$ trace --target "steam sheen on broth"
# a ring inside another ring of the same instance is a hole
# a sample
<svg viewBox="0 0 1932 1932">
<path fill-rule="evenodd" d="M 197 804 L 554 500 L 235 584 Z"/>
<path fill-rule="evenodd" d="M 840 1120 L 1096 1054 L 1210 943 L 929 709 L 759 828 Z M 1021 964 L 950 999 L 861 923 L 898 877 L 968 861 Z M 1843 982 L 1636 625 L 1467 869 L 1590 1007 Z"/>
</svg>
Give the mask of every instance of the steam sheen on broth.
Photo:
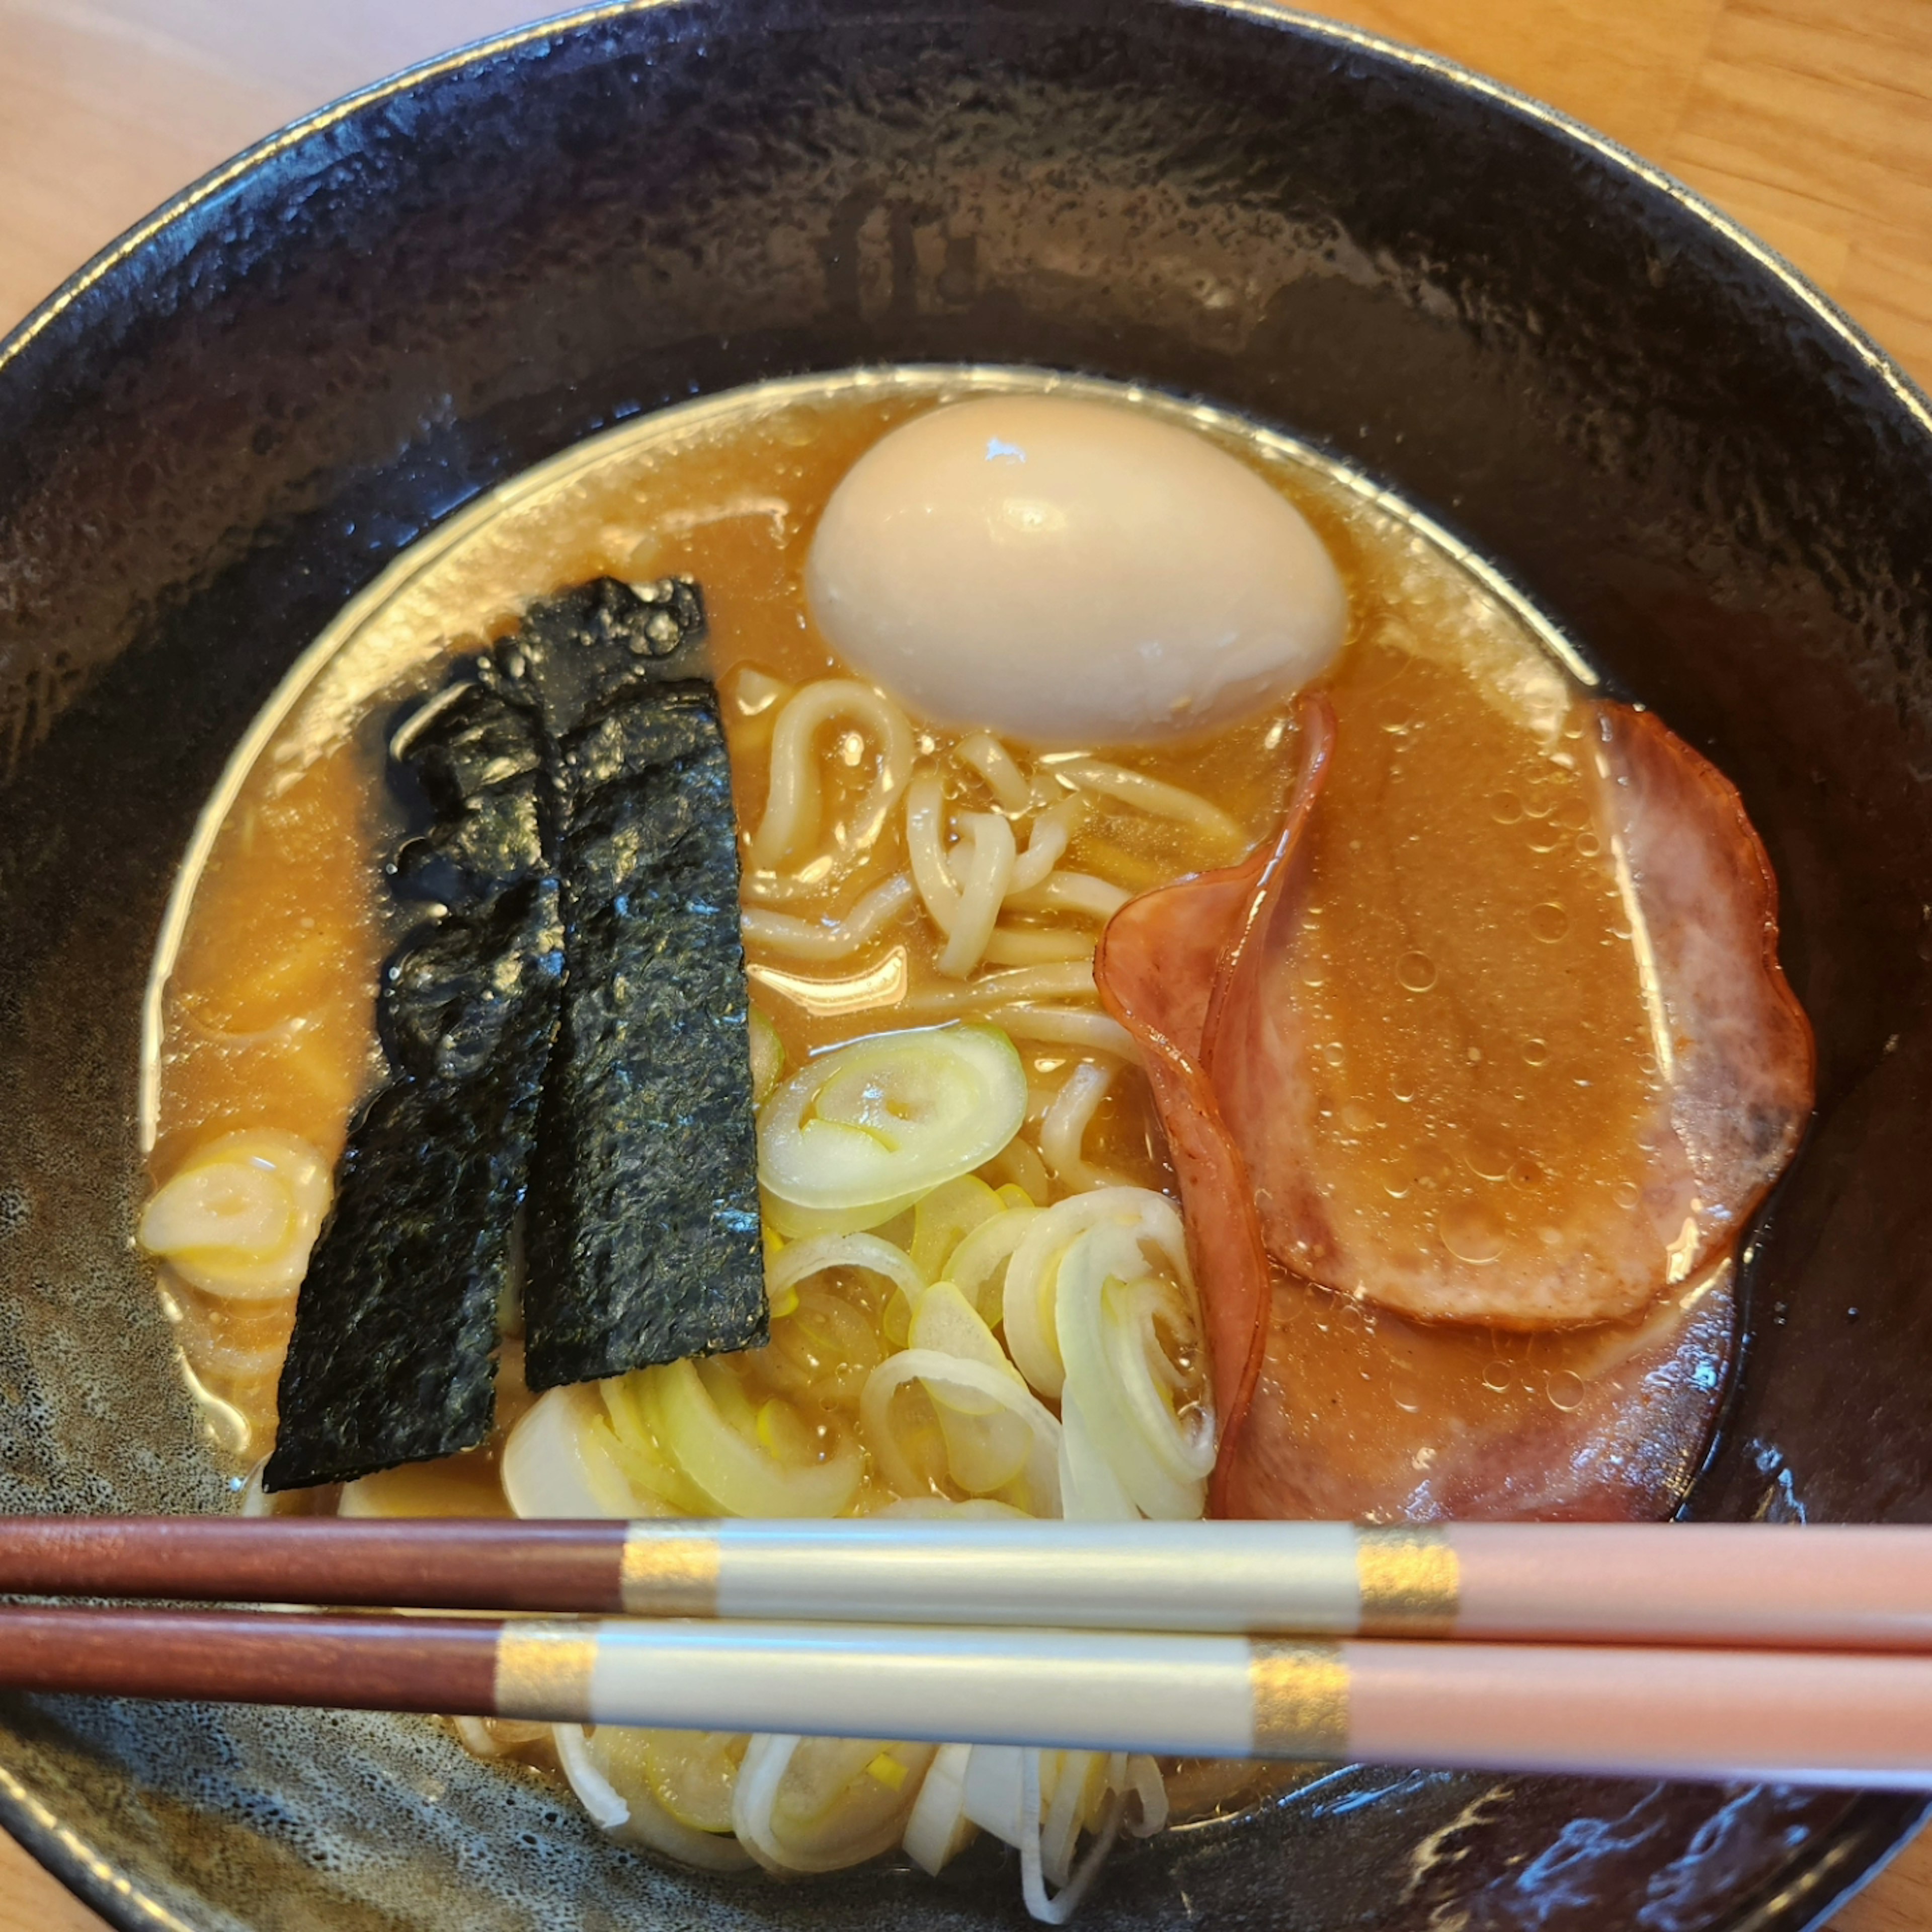
<svg viewBox="0 0 1932 1932">
<path fill-rule="evenodd" d="M 1732 1247 L 1809 1107 L 1809 1035 L 1776 970 L 1772 885 L 1733 793 L 1667 734 L 1633 737 L 1534 620 L 1418 519 L 1291 445 L 1162 400 L 1014 372 L 920 371 L 777 386 L 614 433 L 456 521 L 326 638 L 236 760 L 176 896 L 148 1041 L 152 1199 L 141 1228 L 211 1430 L 243 1468 L 266 1452 L 297 1287 L 356 1107 L 381 1075 L 373 992 L 404 923 L 382 874 L 404 825 L 382 755 L 388 720 L 542 595 L 596 578 L 692 577 L 703 586 L 738 822 L 772 1336 L 767 1347 L 529 1394 L 514 1293 L 506 1298 L 494 1432 L 462 1456 L 385 1470 L 302 1502 L 354 1514 L 1194 1515 L 1224 1512 L 1371 1518 L 1667 1514 L 1696 1467 L 1731 1358 Z M 559 1768 L 607 1830 L 710 1869 L 831 1870 L 898 1846 L 934 1870 L 979 1827 L 1020 1838 L 1030 1907 L 1071 1906 L 1114 1834 L 1253 1796 L 1252 1781 L 1090 1753 L 1043 1754 L 1039 1812 L 1016 1827 L 1021 1753 L 464 1722 L 471 1748 Z M 1692 960 L 1651 825 L 1666 819 L 1702 854 L 1718 939 Z M 1736 1096 L 1734 1035 L 1772 1070 L 1749 1097 L 1757 1141 L 1742 1152 L 1708 1124 Z"/>
</svg>

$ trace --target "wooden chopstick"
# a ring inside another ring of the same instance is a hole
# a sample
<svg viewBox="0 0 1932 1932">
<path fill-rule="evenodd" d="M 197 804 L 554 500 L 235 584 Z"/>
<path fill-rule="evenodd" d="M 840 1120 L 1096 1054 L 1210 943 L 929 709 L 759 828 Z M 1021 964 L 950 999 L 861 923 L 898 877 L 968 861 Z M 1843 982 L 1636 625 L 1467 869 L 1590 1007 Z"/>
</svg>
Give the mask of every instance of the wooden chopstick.
<svg viewBox="0 0 1932 1932">
<path fill-rule="evenodd" d="M 1331 1760 L 1457 1768 L 1914 1788 L 1932 1786 L 1932 1657 L 1382 1641 L 1313 1643 L 1233 1636 L 622 1620 L 356 1618 L 164 1610 L 15 1607 L 0 1610 L 0 1685 L 22 1690 L 417 1711 L 726 1731 L 751 1730 L 1238 1757 Z"/>
<path fill-rule="evenodd" d="M 616 1612 L 626 1609 L 622 1588 L 628 1524 L 616 1520 L 560 1522 L 460 1518 L 420 1519 L 49 1516 L 0 1519 L 0 1595 L 74 1595 L 523 1612 Z"/>
<path fill-rule="evenodd" d="M 1434 1531 L 1249 1522 L 1112 1524 L 946 1520 L 540 1522 L 537 1521 L 62 1518 L 0 1520 L 0 1594 L 168 1598 L 182 1600 L 908 1624 L 1048 1626 L 1219 1633 L 1426 1636 L 1474 1640 L 1932 1652 L 1932 1527 L 1463 1524 Z"/>
</svg>

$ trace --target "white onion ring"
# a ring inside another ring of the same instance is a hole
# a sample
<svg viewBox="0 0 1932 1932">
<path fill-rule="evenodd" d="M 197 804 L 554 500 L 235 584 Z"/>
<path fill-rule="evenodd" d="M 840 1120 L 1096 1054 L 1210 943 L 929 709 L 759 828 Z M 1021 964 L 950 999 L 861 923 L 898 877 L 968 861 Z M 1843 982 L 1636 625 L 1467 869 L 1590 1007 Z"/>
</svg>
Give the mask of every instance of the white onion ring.
<svg viewBox="0 0 1932 1932">
<path fill-rule="evenodd" d="M 782 1464 L 739 1432 L 718 1410 L 696 1363 L 688 1358 L 646 1370 L 646 1416 L 662 1451 L 698 1489 L 715 1502 L 723 1514 L 742 1516 L 828 1517 L 838 1515 L 849 1505 L 863 1480 L 862 1462 L 856 1443 L 842 1438 L 824 1462 L 793 1467 Z"/>
<path fill-rule="evenodd" d="M 1075 1244 L 1058 1269 L 1055 1298 L 1056 1336 L 1065 1370 L 1064 1392 L 1078 1401 L 1087 1431 L 1135 1505 L 1144 1515 L 1160 1520 L 1192 1520 L 1202 1514 L 1203 1484 L 1214 1457 L 1212 1434 L 1184 1437 L 1176 1420 L 1154 1388 L 1137 1325 L 1126 1349 L 1114 1347 L 1105 1292 L 1108 1281 L 1134 1278 L 1145 1265 L 1138 1244 L 1125 1229 L 1103 1229 Z"/>
<path fill-rule="evenodd" d="M 739 1841 L 758 1862 L 778 1874 L 819 1874 L 847 1868 L 868 1860 L 897 1844 L 903 1832 L 905 1814 L 916 1801 L 916 1789 L 872 1833 L 833 1852 L 813 1852 L 783 1844 L 777 1835 L 774 1813 L 779 1790 L 803 1738 L 788 1734 L 756 1734 L 751 1739 L 733 1792 L 733 1822 Z"/>
<path fill-rule="evenodd" d="M 1030 1916 L 1043 1924 L 1063 1924 L 1070 1918 L 1088 1892 L 1118 1833 L 1120 1808 L 1117 1798 L 1111 1802 L 1100 1833 L 1064 1887 L 1049 1900 L 1045 1888 L 1041 1843 L 1040 1751 L 1030 1748 L 1022 1753 L 1020 1852 L 1023 1898 Z"/>
<path fill-rule="evenodd" d="M 632 1807 L 590 1758 L 584 1726 L 578 1724 L 554 1724 L 551 1731 L 560 1762 L 574 1794 L 593 1823 L 606 1832 L 616 1831 L 632 1822 Z"/>
<path fill-rule="evenodd" d="M 552 1726 L 560 1762 L 573 1791 L 600 1828 L 621 1842 L 638 1844 L 698 1868 L 719 1873 L 742 1872 L 754 1863 L 751 1856 L 731 1834 L 696 1830 L 672 1816 L 641 1784 L 627 1796 L 618 1792 L 594 1758 L 594 1744 L 580 1725 Z M 607 1823 L 592 1807 L 592 1795 L 607 1811 L 613 1803 L 623 1809 L 624 1817 L 615 1824 Z"/>
<path fill-rule="evenodd" d="M 1009 1262 L 1041 1209 L 1016 1205 L 980 1224 L 961 1240 L 948 1262 L 946 1276 L 989 1324 L 1000 1317 L 997 1298 L 991 1309 L 982 1304 L 982 1296 L 997 1273 Z"/>
<path fill-rule="evenodd" d="M 1133 1837 L 1151 1837 L 1166 1827 L 1171 1809 L 1163 1780 L 1156 1762 L 1151 1756 L 1134 1754 L 1126 1756 L 1124 1774 L 1124 1786 L 1140 1798 L 1140 1818 L 1125 1820 L 1126 1828 Z"/>
<path fill-rule="evenodd" d="M 1027 1421 L 1035 1440 L 1027 1465 L 1028 1480 L 1040 1515 L 1059 1514 L 1059 1423 L 1036 1397 L 1013 1376 L 980 1364 L 930 1350 L 906 1349 L 887 1359 L 869 1375 L 860 1400 L 860 1419 L 869 1444 L 893 1488 L 916 1494 L 924 1485 L 900 1450 L 890 1424 L 890 1406 L 892 1395 L 907 1382 L 916 1380 L 950 1385 L 986 1398 Z"/>
<path fill-rule="evenodd" d="M 1009 1263 L 1003 1300 L 1004 1334 L 1007 1350 L 1027 1380 L 1042 1396 L 1057 1400 L 1064 1385 L 1064 1372 L 1054 1332 L 1052 1300 L 1057 1272 L 1072 1242 L 1092 1228 L 1115 1223 L 1132 1231 L 1136 1239 L 1150 1243 L 1167 1263 L 1168 1271 L 1191 1290 L 1184 1233 L 1178 1210 L 1166 1197 L 1149 1189 L 1120 1186 L 1078 1195 L 1055 1204 L 1032 1223 Z"/>
<path fill-rule="evenodd" d="M 886 1280 L 915 1300 L 927 1286 L 902 1250 L 877 1236 L 868 1233 L 814 1234 L 790 1243 L 766 1264 L 766 1276 L 768 1294 L 773 1298 L 818 1274 L 836 1267 L 871 1273 Z"/>
</svg>

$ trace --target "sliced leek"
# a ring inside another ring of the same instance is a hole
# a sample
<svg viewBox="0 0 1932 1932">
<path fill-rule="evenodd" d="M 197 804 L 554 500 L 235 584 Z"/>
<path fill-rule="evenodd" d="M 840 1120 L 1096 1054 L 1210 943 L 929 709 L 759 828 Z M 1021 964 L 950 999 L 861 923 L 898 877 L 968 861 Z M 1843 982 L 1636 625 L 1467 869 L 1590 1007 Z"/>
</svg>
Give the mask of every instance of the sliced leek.
<svg viewBox="0 0 1932 1932">
<path fill-rule="evenodd" d="M 818 1057 L 776 1090 L 763 1111 L 759 1126 L 760 1180 L 769 1198 L 811 1217 L 859 1216 L 848 1226 L 873 1226 L 944 1184 L 991 1160 L 1013 1137 L 1024 1117 L 1028 1091 L 1018 1054 L 1005 1033 L 986 1024 L 956 1024 L 880 1035 L 854 1042 Z M 829 1231 L 821 1222 L 800 1232 Z"/>
</svg>

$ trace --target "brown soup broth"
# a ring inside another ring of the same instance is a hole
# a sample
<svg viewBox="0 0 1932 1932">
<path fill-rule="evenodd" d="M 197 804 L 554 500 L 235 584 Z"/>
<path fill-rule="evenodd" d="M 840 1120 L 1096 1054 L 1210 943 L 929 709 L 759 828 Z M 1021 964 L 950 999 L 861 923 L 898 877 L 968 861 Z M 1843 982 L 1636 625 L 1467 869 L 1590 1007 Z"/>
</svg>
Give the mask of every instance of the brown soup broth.
<svg viewBox="0 0 1932 1932">
<path fill-rule="evenodd" d="M 528 601 L 603 573 L 630 579 L 687 573 L 704 586 L 741 826 L 755 827 L 764 806 L 772 722 L 785 689 L 844 672 L 807 614 L 801 585 L 807 549 L 824 502 L 853 462 L 890 428 L 944 401 L 995 386 L 1042 387 L 1054 380 L 1009 371 L 916 371 L 776 386 L 615 430 L 522 479 L 418 544 L 318 642 L 240 753 L 210 809 L 177 893 L 151 998 L 145 1105 L 152 1180 L 164 1182 L 197 1146 L 238 1128 L 273 1128 L 302 1138 L 333 1163 L 358 1103 L 381 1076 L 374 1002 L 382 962 L 411 921 L 387 890 L 382 867 L 404 828 L 385 776 L 386 729 L 399 706 L 436 683 L 448 661 L 510 630 Z M 1392 873 L 1426 890 L 1437 876 L 1405 838 L 1432 812 L 1453 835 L 1498 790 L 1568 792 L 1562 770 L 1517 770 L 1475 791 L 1459 773 L 1455 748 L 1498 734 L 1484 688 L 1501 665 L 1568 701 L 1586 671 L 1552 658 L 1548 632 L 1410 513 L 1306 452 L 1232 420 L 1150 398 L 1144 404 L 1190 421 L 1256 469 L 1306 514 L 1338 562 L 1351 598 L 1350 640 L 1329 683 L 1342 745 L 1368 747 L 1345 794 L 1371 849 L 1332 818 L 1317 859 L 1332 934 L 1351 933 L 1349 957 L 1325 960 L 1340 1000 L 1380 952 L 1406 950 L 1383 902 Z M 836 1040 L 976 1009 L 935 970 L 935 944 L 916 904 L 837 967 L 802 964 L 748 945 L 754 1004 L 775 1026 L 790 1065 Z M 275 1382 L 294 1302 L 218 1300 L 163 1270 L 163 1295 L 212 1431 L 240 1465 L 259 1460 L 272 1438 Z M 1166 748 L 1090 748 L 1210 800 L 1255 843 L 1272 836 L 1297 764 L 1294 715 L 1288 706 Z M 1136 892 L 1218 862 L 1185 827 L 1101 802 L 1061 862 Z M 1415 1059 L 1459 1054 L 1452 1094 L 1488 1142 L 1522 1125 L 1526 1104 L 1468 1078 L 1465 1042 L 1418 1034 L 1394 1006 L 1351 1017 L 1349 1039 L 1370 1038 L 1382 1086 Z M 368 1479 L 366 1504 L 390 1514 L 504 1512 L 492 1446 L 474 1454 Z M 1086 1138 L 1087 1155 L 1124 1178 L 1172 1191 L 1172 1176 L 1142 1076 L 1131 1068 L 1109 1092 Z M 1311 1291 L 1310 1358 L 1333 1369 L 1337 1400 L 1416 1414 L 1415 1388 L 1374 1388 Z M 1378 1141 L 1375 1178 L 1438 1157 L 1389 1128 L 1389 1106 L 1337 1094 L 1338 1130 Z M 826 818 L 835 834 L 872 776 L 862 743 L 827 732 L 821 747 Z M 1177 1815 L 1221 1812 L 1257 1794 L 1250 1776 L 1202 1768 L 1177 1788 Z M 1630 1025 L 1630 990 L 1609 977 L 1577 988 L 1578 1026 Z M 902 860 L 880 853 L 839 881 L 834 904 L 784 906 L 814 917 L 838 914 Z M 1030 1077 L 1044 1097 L 1076 1050 L 1022 1041 Z M 795 1398 L 818 1356 L 774 1342 L 772 1381 Z M 1506 1402 L 1562 1370 L 1566 1337 L 1536 1343 L 1534 1376 L 1512 1376 Z M 506 1347 L 497 1439 L 525 1405 L 513 1344 Z M 1424 706 L 1430 755 L 1408 762 L 1397 826 L 1388 794 Z M 950 765 L 948 796 L 985 809 L 979 778 Z M 911 718 L 923 755 L 942 754 L 957 737 Z M 1497 1340 L 1473 1332 L 1448 1354 L 1490 1361 Z M 1471 836 L 1454 856 L 1480 871 L 1489 847 Z M 1600 884 L 1571 842 L 1564 861 Z"/>
<path fill-rule="evenodd" d="M 151 1048 L 151 1174 L 164 1181 L 191 1148 L 232 1127 L 273 1126 L 301 1136 L 333 1162 L 356 1105 L 380 1075 L 373 1007 L 380 964 L 410 921 L 386 890 L 382 866 L 402 826 L 384 777 L 383 728 L 399 704 L 434 684 L 447 661 L 512 628 L 524 602 L 603 572 L 632 578 L 688 573 L 704 586 L 713 671 L 724 695 L 740 820 L 754 826 L 764 807 L 773 705 L 760 680 L 794 687 L 842 670 L 806 610 L 802 572 L 819 512 L 851 463 L 890 427 L 976 387 L 973 376 L 920 372 L 745 397 L 617 432 L 572 455 L 566 474 L 456 520 L 467 531 L 387 591 L 380 584 L 236 776 L 185 897 Z M 1399 510 L 1315 460 L 1226 418 L 1188 413 L 1295 502 L 1336 557 L 1351 597 L 1351 639 L 1330 684 L 1344 746 L 1357 736 L 1378 755 L 1426 689 L 1436 742 L 1484 736 L 1484 673 L 1499 662 L 1556 674 L 1525 616 Z M 748 948 L 756 1005 L 776 1026 L 791 1064 L 831 1042 L 925 1017 L 924 997 L 940 989 L 926 922 L 908 915 L 880 934 L 853 969 L 803 966 Z M 291 1310 L 218 1301 L 176 1281 L 166 1290 L 191 1360 L 236 1452 L 258 1456 L 272 1432 L 274 1356 Z M 1283 708 L 1171 748 L 1091 748 L 1210 799 L 1258 842 L 1276 821 L 1296 758 L 1292 716 Z M 1185 829 L 1130 810 L 1102 808 L 1076 839 L 1064 862 L 1140 890 L 1210 863 Z M 1088 1138 L 1089 1152 L 1128 1178 L 1163 1186 L 1169 1173 L 1142 1080 L 1131 1075 L 1111 1092 Z M 904 968 L 874 1004 L 818 1010 L 772 986 L 859 977 L 896 952 Z M 1386 927 L 1374 898 L 1388 866 L 1334 865 L 1336 920 Z M 857 800 L 868 772 L 825 759 L 827 818 Z M 1067 1051 L 1028 1047 L 1031 1070 L 1050 1080 Z M 1467 802 L 1409 797 L 1403 809 L 1455 814 Z M 1379 761 L 1354 786 L 1372 823 Z M 914 721 L 922 752 L 944 751 L 953 737 Z M 845 904 L 866 888 L 864 871 L 839 887 Z M 1459 862 L 1480 866 L 1483 848 L 1473 841 Z M 1394 942 L 1377 930 L 1358 950 Z M 962 796 L 977 781 L 948 778 Z M 1597 1004 L 1622 1008 L 1612 987 Z"/>
</svg>

